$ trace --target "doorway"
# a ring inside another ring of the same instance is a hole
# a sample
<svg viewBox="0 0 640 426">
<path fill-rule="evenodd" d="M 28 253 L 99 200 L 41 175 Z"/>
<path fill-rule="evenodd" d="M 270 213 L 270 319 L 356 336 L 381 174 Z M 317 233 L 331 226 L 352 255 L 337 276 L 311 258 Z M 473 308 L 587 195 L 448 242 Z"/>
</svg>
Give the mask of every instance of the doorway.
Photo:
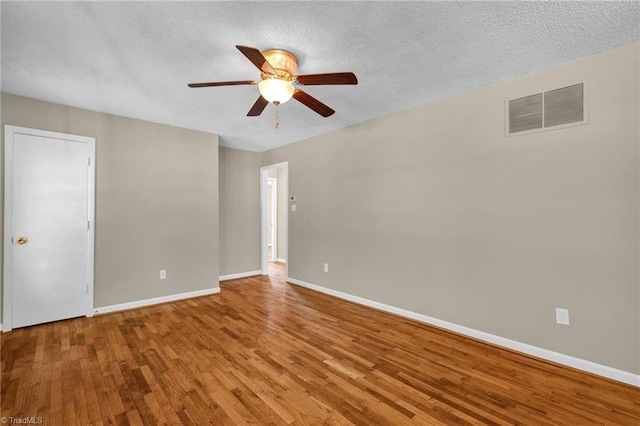
<svg viewBox="0 0 640 426">
<path fill-rule="evenodd" d="M 93 316 L 95 168 L 95 138 L 52 132 L 7 125 L 5 129 L 5 181 L 4 193 L 5 213 L 4 220 L 3 331 L 48 322 L 80 316 Z"/>
<path fill-rule="evenodd" d="M 289 202 L 288 187 L 288 162 L 283 162 L 261 168 L 260 176 L 261 212 L 261 273 L 268 276 L 272 270 L 284 271 L 284 276 L 288 277 L 288 209 Z"/>
<path fill-rule="evenodd" d="M 271 175 L 277 176 L 279 169 L 273 169 L 268 171 L 267 186 L 267 224 L 268 228 L 267 233 L 267 260 L 273 262 L 278 262 L 278 208 L 279 200 L 278 185 L 278 178 Z"/>
</svg>

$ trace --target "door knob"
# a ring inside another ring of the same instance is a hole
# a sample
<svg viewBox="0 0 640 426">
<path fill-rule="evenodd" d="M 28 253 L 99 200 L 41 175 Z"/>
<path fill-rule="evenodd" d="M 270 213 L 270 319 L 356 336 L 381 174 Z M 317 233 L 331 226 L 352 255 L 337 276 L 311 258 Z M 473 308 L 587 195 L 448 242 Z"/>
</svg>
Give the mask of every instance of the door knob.
<svg viewBox="0 0 640 426">
<path fill-rule="evenodd" d="M 26 244 L 28 240 L 27 239 L 26 237 L 18 237 L 16 241 L 18 244 L 22 245 Z"/>
</svg>

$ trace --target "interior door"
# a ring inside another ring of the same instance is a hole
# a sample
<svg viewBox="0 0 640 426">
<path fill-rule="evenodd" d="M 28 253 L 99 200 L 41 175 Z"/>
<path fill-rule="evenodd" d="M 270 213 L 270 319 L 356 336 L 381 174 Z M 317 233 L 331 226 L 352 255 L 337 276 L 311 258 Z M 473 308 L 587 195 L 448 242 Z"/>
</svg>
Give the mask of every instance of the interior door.
<svg viewBox="0 0 640 426">
<path fill-rule="evenodd" d="M 11 162 L 10 192 L 11 196 L 10 228 L 11 234 L 9 265 L 11 293 L 11 324 L 13 328 L 26 326 L 85 315 L 87 311 L 90 284 L 92 289 L 92 258 L 89 234 L 90 226 L 90 161 L 94 147 L 83 141 L 19 132 L 12 132 L 12 158 L 5 159 Z"/>
</svg>

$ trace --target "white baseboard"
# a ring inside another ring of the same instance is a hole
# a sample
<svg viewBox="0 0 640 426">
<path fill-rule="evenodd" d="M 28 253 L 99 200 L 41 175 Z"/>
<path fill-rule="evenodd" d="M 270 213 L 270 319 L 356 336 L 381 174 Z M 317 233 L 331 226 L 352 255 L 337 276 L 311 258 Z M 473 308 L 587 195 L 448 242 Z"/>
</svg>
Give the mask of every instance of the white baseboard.
<svg viewBox="0 0 640 426">
<path fill-rule="evenodd" d="M 356 296 L 291 278 L 287 278 L 287 282 L 314 290 L 362 305 L 384 311 L 449 330 L 490 343 L 540 358 L 561 364 L 635 386 L 640 386 L 640 375 L 635 374 L 571 356 L 523 343 L 442 320 Z"/>
<path fill-rule="evenodd" d="M 254 270 L 256 271 L 251 271 L 240 273 L 233 274 L 223 275 L 219 277 L 219 281 L 223 281 L 237 279 L 261 275 L 261 270 Z"/>
<path fill-rule="evenodd" d="M 277 262 L 282 263 L 286 263 L 286 259 L 278 258 L 277 257 Z"/>
<path fill-rule="evenodd" d="M 102 314 L 119 311 L 148 306 L 163 303 L 208 295 L 220 293 L 220 287 L 205 289 L 159 297 L 142 300 L 107 306 L 96 308 L 94 310 L 94 314 Z"/>
</svg>

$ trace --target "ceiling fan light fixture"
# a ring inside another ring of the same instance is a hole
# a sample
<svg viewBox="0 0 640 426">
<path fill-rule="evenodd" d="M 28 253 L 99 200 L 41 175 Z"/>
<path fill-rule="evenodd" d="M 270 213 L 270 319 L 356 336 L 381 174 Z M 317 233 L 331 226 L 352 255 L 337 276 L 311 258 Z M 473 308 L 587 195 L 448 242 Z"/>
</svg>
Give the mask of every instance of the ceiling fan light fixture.
<svg viewBox="0 0 640 426">
<path fill-rule="evenodd" d="M 286 102 L 291 99 L 295 91 L 295 89 L 292 83 L 288 81 L 276 78 L 269 78 L 261 81 L 258 85 L 260 93 L 268 102 L 276 104 L 281 104 Z"/>
<path fill-rule="evenodd" d="M 260 95 L 246 116 L 254 117 L 260 116 L 269 103 L 276 105 L 286 102 L 293 97 L 297 101 L 309 108 L 323 117 L 334 115 L 335 111 L 304 91 L 295 86 L 300 85 L 354 85 L 359 83 L 353 72 L 343 72 L 297 75 L 297 59 L 292 53 L 279 49 L 266 50 L 262 52 L 254 47 L 236 45 L 237 49 L 260 71 L 261 81 L 248 80 L 200 83 L 188 83 L 191 88 L 242 85 L 258 85 Z M 276 129 L 278 122 L 276 109 Z"/>
</svg>

